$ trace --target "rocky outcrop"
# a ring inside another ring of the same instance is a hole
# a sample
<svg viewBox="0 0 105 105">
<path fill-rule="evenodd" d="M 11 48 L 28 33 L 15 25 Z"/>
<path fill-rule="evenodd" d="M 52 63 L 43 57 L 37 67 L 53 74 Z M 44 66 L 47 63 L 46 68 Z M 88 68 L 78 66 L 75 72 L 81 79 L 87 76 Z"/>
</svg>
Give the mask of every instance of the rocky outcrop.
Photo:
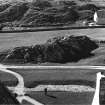
<svg viewBox="0 0 105 105">
<path fill-rule="evenodd" d="M 39 45 L 24 47 L 17 47 L 10 51 L 8 51 L 7 55 L 6 53 L 4 59 L 1 61 L 5 62 L 9 62 L 7 63 L 13 62 L 11 63 L 16 62 L 20 63 L 22 62 L 26 63 L 31 62 L 36 63 L 53 62 L 58 63 L 75 62 L 76 62 L 81 59 L 84 58 L 88 57 L 90 56 L 92 51 L 97 48 L 98 48 L 98 45 L 96 43 L 86 36 L 67 36 L 61 37 L 61 36 L 59 37 L 55 37 L 50 39 L 46 41 L 46 43 Z"/>
</svg>

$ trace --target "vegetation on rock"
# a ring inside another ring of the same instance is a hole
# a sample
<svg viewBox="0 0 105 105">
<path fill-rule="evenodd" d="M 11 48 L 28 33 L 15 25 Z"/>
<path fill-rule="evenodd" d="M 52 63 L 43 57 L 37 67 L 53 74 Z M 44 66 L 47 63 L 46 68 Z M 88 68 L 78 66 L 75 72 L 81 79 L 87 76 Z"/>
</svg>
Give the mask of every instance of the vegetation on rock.
<svg viewBox="0 0 105 105">
<path fill-rule="evenodd" d="M 85 36 L 70 36 L 62 37 L 58 36 L 60 37 L 55 37 L 46 41 L 47 42 L 43 44 L 25 47 L 17 47 L 12 50 L 8 51 L 3 58 L 1 55 L 2 61 L 3 62 L 11 63 L 9 62 L 15 63 L 13 62 L 22 63 L 39 63 L 50 62 L 61 63 L 72 62 L 76 62 L 81 59 L 84 58 L 89 57 L 91 55 L 91 51 L 92 51 L 97 48 L 98 48 L 98 45 L 93 41 L 89 38 Z"/>
</svg>

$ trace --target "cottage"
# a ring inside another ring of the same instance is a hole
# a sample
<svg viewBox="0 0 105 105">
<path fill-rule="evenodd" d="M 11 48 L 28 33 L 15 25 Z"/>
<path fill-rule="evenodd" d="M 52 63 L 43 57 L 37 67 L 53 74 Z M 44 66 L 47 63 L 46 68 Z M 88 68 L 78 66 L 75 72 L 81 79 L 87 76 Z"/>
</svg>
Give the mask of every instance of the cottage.
<svg viewBox="0 0 105 105">
<path fill-rule="evenodd" d="M 105 10 L 99 10 L 95 12 L 94 15 L 94 22 L 98 25 L 105 25 Z"/>
</svg>

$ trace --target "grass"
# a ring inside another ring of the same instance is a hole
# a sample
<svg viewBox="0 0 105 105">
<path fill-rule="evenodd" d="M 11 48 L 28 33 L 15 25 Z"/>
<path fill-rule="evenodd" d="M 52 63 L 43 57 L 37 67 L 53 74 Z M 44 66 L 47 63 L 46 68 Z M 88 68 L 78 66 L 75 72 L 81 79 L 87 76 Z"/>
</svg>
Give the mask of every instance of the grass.
<svg viewBox="0 0 105 105">
<path fill-rule="evenodd" d="M 104 28 L 96 29 L 98 28 L 94 29 L 96 28 L 92 29 L 84 29 L 78 30 L 80 29 L 69 30 L 53 31 L 36 32 L 31 32 L 15 33 L 0 33 L 0 52 L 5 51 L 3 50 L 11 49 L 15 47 L 22 46 L 29 46 L 42 43 L 45 43 L 47 39 L 57 36 L 72 35 L 77 35 L 75 36 L 82 35 L 86 35 L 93 39 L 98 40 L 105 40 L 105 33 L 104 35 L 105 31 Z M 72 65 L 84 65 L 82 64 L 87 65 L 104 65 L 104 54 L 105 56 L 104 52 L 105 52 L 104 48 L 105 46 L 102 47 L 99 47 L 101 48 L 95 50 L 94 52 L 93 50 L 93 53 L 94 56 L 90 57 L 92 58 L 87 59 L 83 59 L 76 63 L 68 63 L 64 64 L 54 63 L 40 64 L 43 65 L 65 65 L 63 66 Z M 25 65 L 29 65 L 31 64 L 27 64 Z M 31 65 L 33 65 L 32 63 Z"/>
<path fill-rule="evenodd" d="M 15 70 L 11 69 L 14 71 L 20 74 L 24 77 L 25 82 L 25 86 L 33 88 L 32 87 L 38 86 L 36 85 L 41 84 L 66 84 L 64 85 L 69 84 L 73 84 L 77 85 L 75 84 L 82 85 L 88 85 L 94 87 L 95 87 L 96 77 L 96 73 L 102 70 L 96 70 L 80 69 L 54 69 L 50 70 L 46 69 L 48 70 L 42 69 L 43 70 L 32 69 L 28 70 L 30 69 L 25 70 L 23 69 L 13 69 Z M 7 84 L 7 85 L 11 85 L 9 83 L 9 81 L 15 81 L 16 84 L 16 78 L 15 78 L 12 76 L 2 72 L 2 74 L 0 71 L 0 80 Z"/>
<path fill-rule="evenodd" d="M 17 72 L 23 76 L 25 81 L 25 86 L 30 87 L 28 88 L 33 88 L 40 84 L 53 84 L 57 85 L 66 84 L 84 85 L 93 87 L 94 89 L 95 87 L 96 77 L 96 73 L 101 70 L 97 70 L 79 69 L 61 69 L 49 70 L 41 69 L 43 70 L 32 69 L 28 70 L 30 69 L 23 70 L 25 69 L 11 69 L 16 72 Z M 58 98 L 53 98 L 46 96 L 45 96 L 43 92 L 37 92 L 31 91 L 33 92 L 29 92 L 26 94 L 33 98 L 39 101 L 40 102 L 44 103 L 46 105 L 79 105 L 90 105 L 92 101 L 94 93 L 94 92 L 61 92 L 48 92 L 50 96 L 51 95 L 55 96 Z M 12 76 L 8 74 L 0 72 L 0 80 L 5 84 L 10 86 L 16 85 L 16 80 L 17 79 Z M 27 102 L 25 101 L 21 104 L 27 104 Z M 29 102 L 28 105 L 30 105 Z M 14 82 L 15 84 L 13 84 Z"/>
<path fill-rule="evenodd" d="M 62 36 L 67 34 L 72 35 L 87 35 L 93 38 L 103 38 L 104 36 L 104 29 L 85 29 L 83 30 L 69 30 L 57 31 L 53 31 L 37 32 L 32 32 L 16 33 L 0 33 L 0 51 L 4 51 L 2 50 L 12 48 L 18 46 L 25 46 L 32 45 L 40 43 L 43 43 L 48 39 L 52 37 L 58 36 Z M 100 34 L 101 30 L 102 32 L 100 36 Z"/>
<path fill-rule="evenodd" d="M 104 36 L 105 30 L 104 28 L 100 29 L 90 29 L 76 30 L 68 30 L 54 31 L 36 32 L 12 33 L 0 33 L 0 52 L 4 51 L 5 50 L 20 46 L 27 46 L 34 45 L 39 43 L 43 43 L 48 39 L 52 37 L 58 36 L 71 35 L 86 35 L 90 37 L 90 38 L 104 40 L 105 38 L 105 34 Z M 44 81 L 50 80 L 51 81 L 61 81 L 63 80 L 71 82 L 68 80 L 86 80 L 95 82 L 95 73 L 97 73 L 93 70 L 94 71 L 86 70 L 77 70 L 71 71 L 73 70 L 67 70 L 67 72 L 63 70 L 59 70 L 54 72 L 54 70 L 48 71 L 42 70 L 40 74 L 39 69 L 37 73 L 37 70 L 16 70 L 14 71 L 18 72 L 23 75 L 23 76 L 25 80 L 27 85 L 30 86 L 28 85 L 35 86 L 33 85 L 37 82 L 40 83 Z M 69 63 L 63 64 L 55 63 L 51 63 L 37 64 L 40 65 L 52 65 L 57 66 L 64 65 L 62 66 L 77 65 L 104 65 L 104 63 L 105 47 L 103 46 L 93 51 L 93 54 L 95 54 L 95 56 L 91 56 L 93 57 L 87 59 L 83 59 L 76 63 Z M 6 82 L 6 84 L 9 80 L 11 81 L 15 81 L 14 84 L 18 83 L 17 82 L 15 78 L 10 76 L 10 75 L 5 73 L 0 76 L 0 79 Z M 27 65 L 36 65 L 34 64 L 24 64 Z M 94 77 L 93 75 L 92 73 L 94 73 Z M 11 85 L 11 83 L 8 84 Z M 28 79 L 29 78 L 31 79 Z"/>
<path fill-rule="evenodd" d="M 73 30 L 68 30 L 54 31 L 36 32 L 32 32 L 16 33 L 0 33 L 0 51 L 18 46 L 25 46 L 32 45 L 40 43 L 43 43 L 48 39 L 52 37 L 58 36 L 71 35 L 86 35 L 92 38 L 97 39 L 105 39 L 105 34 L 104 36 L 105 31 L 104 28 L 99 28 L 101 29 L 87 29 L 77 30 L 79 29 Z"/>
<path fill-rule="evenodd" d="M 80 93 L 66 92 L 48 92 L 48 93 L 50 96 L 47 96 L 43 93 L 45 92 L 32 92 L 28 94 L 29 96 L 44 104 L 45 105 L 78 105 L 76 104 L 81 105 L 91 105 L 92 101 L 92 98 L 94 94 L 93 92 L 89 93 L 85 92 L 84 93 Z M 52 96 L 57 97 L 55 98 L 49 97 Z"/>
<path fill-rule="evenodd" d="M 85 85 L 90 86 L 94 88 L 95 88 L 96 77 L 96 73 L 100 71 L 101 70 L 97 70 L 79 69 L 63 69 L 49 70 L 45 70 L 29 69 L 26 70 L 22 69 L 11 69 L 16 72 L 17 72 L 23 76 L 25 80 L 25 86 L 30 87 L 28 88 L 33 88 L 40 84 L 53 84 L 57 85 L 66 84 Z M 79 105 L 91 105 L 94 93 L 94 92 L 63 92 L 57 91 L 55 92 L 51 91 L 47 93 L 51 96 L 53 96 L 57 98 L 48 97 L 50 96 L 45 96 L 44 92 L 38 91 L 40 92 L 36 92 L 32 91 L 33 92 L 28 92 L 27 95 L 40 102 L 44 103 L 46 105 Z M 0 80 L 4 81 L 5 79 L 7 83 L 8 85 L 8 78 L 10 78 L 10 76 L 2 76 L 2 79 L 0 76 Z M 22 104 L 27 104 L 26 100 L 25 102 L 24 100 Z M 11 78 L 12 81 L 15 79 Z"/>
<path fill-rule="evenodd" d="M 25 81 L 25 86 L 30 87 L 32 87 L 31 88 L 36 86 L 39 84 L 69 84 L 88 85 L 95 88 L 96 78 L 96 73 L 102 70 L 97 70 L 79 69 L 57 69 L 47 70 L 27 69 L 11 69 L 16 72 L 17 72 L 23 76 Z M 0 52 L 4 51 L 5 50 L 10 49 L 14 47 L 21 46 L 27 46 L 36 44 L 41 43 L 43 43 L 48 39 L 52 37 L 59 36 L 67 35 L 86 35 L 94 39 L 105 40 L 105 34 L 104 36 L 105 30 L 104 28 L 101 29 L 92 29 L 74 30 L 70 30 L 54 31 L 38 32 L 16 33 L 7 33 L 9 34 L 4 33 L 0 33 Z M 54 93 L 55 92 L 49 93 L 52 95 L 57 96 L 57 99 L 53 99 L 44 95 L 43 92 L 32 92 L 27 94 L 30 95 L 30 96 L 44 103 L 46 104 L 44 105 L 74 105 L 78 104 L 83 105 L 90 105 L 91 101 L 92 101 L 93 93 L 72 93 L 68 92 L 66 93 L 62 92 L 58 92 Z M 103 46 L 92 52 L 96 55 L 90 58 L 86 59 L 83 59 L 76 63 L 57 64 L 52 63 L 48 63 L 40 64 L 41 65 L 61 65 L 65 66 L 72 65 L 87 65 L 85 64 L 92 65 L 104 65 L 104 57 L 105 53 L 104 46 Z M 11 75 L 6 73 L 0 72 L 0 80 L 5 84 L 11 86 L 16 85 L 17 81 L 17 79 Z M 35 65 L 33 64 L 25 64 L 28 65 Z M 103 61 L 102 62 L 102 63 L 99 62 Z M 25 103 L 24 101 L 23 104 Z"/>
<path fill-rule="evenodd" d="M 85 85 L 90 86 L 95 88 L 96 77 L 96 73 L 101 70 L 97 70 L 79 69 L 63 69 L 49 70 L 45 70 L 29 69 L 26 70 L 22 69 L 14 69 L 13 71 L 17 72 L 23 76 L 25 80 L 25 86 L 32 88 L 35 87 L 40 84 L 60 84 L 58 85 L 63 84 L 72 84 Z M 57 97 L 58 98 L 53 98 L 46 96 L 45 96 L 43 92 L 35 92 L 31 91 L 33 92 L 29 92 L 26 94 L 33 98 L 39 101 L 40 102 L 44 103 L 46 105 L 77 105 L 90 105 L 92 101 L 94 93 L 95 92 L 80 92 L 82 93 L 76 92 L 49 92 L 49 95 L 53 96 L 52 95 Z M 8 85 L 8 81 L 10 80 L 14 81 L 14 78 L 9 75 L 6 75 L 6 73 L 4 77 L 0 72 L 1 75 L 0 80 L 1 80 Z M 28 103 L 24 101 L 23 104 L 27 104 Z M 9 79 L 10 77 L 11 79 L 11 80 Z"/>
</svg>

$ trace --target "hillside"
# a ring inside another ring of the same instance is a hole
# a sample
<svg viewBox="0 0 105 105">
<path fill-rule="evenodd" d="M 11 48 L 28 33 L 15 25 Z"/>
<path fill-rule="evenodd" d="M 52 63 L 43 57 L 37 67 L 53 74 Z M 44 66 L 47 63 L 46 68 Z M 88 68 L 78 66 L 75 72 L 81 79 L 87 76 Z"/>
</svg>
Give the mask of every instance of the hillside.
<svg viewBox="0 0 105 105">
<path fill-rule="evenodd" d="M 70 9 L 60 8 L 49 8 L 43 11 L 39 11 L 31 9 L 29 9 L 22 19 L 19 21 L 21 21 L 21 25 L 25 26 L 29 25 L 27 26 L 31 25 L 29 26 L 44 26 L 42 25 L 46 26 L 51 25 L 55 25 L 59 24 L 57 25 L 61 24 L 60 25 L 64 24 L 71 23 L 75 22 L 78 18 L 78 13 L 75 11 Z"/>
<path fill-rule="evenodd" d="M 46 0 L 36 0 L 38 1 L 28 2 L 14 2 L 6 4 L 4 4 L 0 5 L 0 18 L 1 26 L 4 27 L 8 26 L 11 27 L 28 27 L 45 26 L 55 26 L 70 25 L 75 24 L 76 21 L 87 19 L 92 21 L 94 12 L 95 11 L 101 8 L 99 8 L 93 4 L 88 4 L 86 3 L 82 5 L 80 5 L 75 1 L 68 1 L 70 0 L 65 1 L 61 0 L 57 1 L 51 0 L 50 1 Z M 87 15 L 85 18 L 85 13 L 87 13 Z M 90 12 L 86 11 L 89 10 Z"/>
<path fill-rule="evenodd" d="M 19 4 L 15 4 L 10 6 L 1 12 L 0 13 L 0 22 L 11 22 L 16 20 L 20 20 L 27 9 L 28 9 L 27 4 L 28 3 L 22 3 L 24 4 L 21 3 L 17 3 Z"/>
</svg>

